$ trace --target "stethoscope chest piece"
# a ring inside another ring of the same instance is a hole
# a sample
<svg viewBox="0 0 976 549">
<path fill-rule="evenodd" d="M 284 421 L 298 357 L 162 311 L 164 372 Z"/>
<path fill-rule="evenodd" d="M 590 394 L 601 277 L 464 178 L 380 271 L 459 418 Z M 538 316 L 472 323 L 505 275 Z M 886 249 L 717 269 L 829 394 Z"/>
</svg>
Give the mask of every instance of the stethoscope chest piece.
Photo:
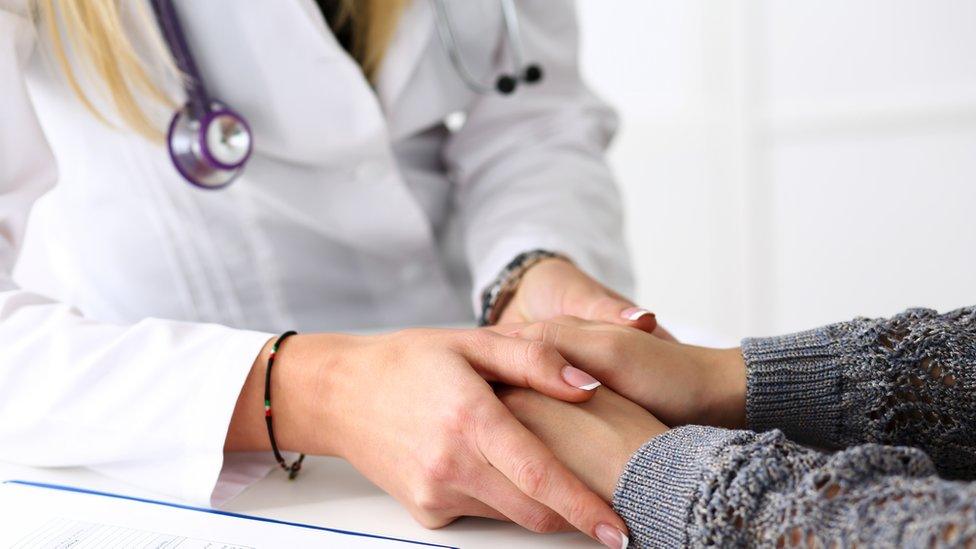
<svg viewBox="0 0 976 549">
<path fill-rule="evenodd" d="M 186 105 L 175 114 L 170 124 L 167 139 L 169 153 L 178 172 L 190 183 L 203 189 L 218 189 L 226 186 L 241 174 L 252 150 L 253 142 L 252 132 L 243 117 L 209 95 L 185 37 L 172 0 L 150 0 L 163 37 L 183 78 L 187 99 Z M 525 62 L 514 0 L 500 0 L 506 38 L 512 56 L 513 71 L 499 76 L 492 85 L 477 80 L 462 60 L 452 24 L 444 0 L 432 0 L 436 16 L 438 33 L 454 68 L 467 86 L 476 93 L 491 93 L 512 94 L 521 83 L 534 84 L 544 78 L 540 65 Z"/>
<path fill-rule="evenodd" d="M 252 145 L 251 131 L 242 117 L 235 112 L 216 103 L 201 117 L 195 117 L 189 104 L 174 115 L 169 128 L 167 139 L 170 156 L 181 175 L 189 182 L 201 188 L 216 189 L 228 185 L 240 174 L 251 153 Z"/>
</svg>

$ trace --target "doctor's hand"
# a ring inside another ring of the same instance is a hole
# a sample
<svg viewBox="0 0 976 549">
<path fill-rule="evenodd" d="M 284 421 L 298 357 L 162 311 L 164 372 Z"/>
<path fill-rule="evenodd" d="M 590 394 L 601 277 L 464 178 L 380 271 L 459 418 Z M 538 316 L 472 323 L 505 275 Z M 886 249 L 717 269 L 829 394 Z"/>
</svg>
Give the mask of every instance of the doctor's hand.
<svg viewBox="0 0 976 549">
<path fill-rule="evenodd" d="M 523 325 L 498 326 L 491 328 L 520 338 L 552 344 L 568 360 L 591 374 L 607 386 L 647 409 L 662 421 L 671 426 L 697 424 L 736 428 L 745 427 L 746 369 L 740 349 L 713 349 L 665 341 L 633 328 L 560 316 L 549 321 Z"/>
<path fill-rule="evenodd" d="M 415 329 L 377 336 L 299 335 L 288 339 L 279 350 L 273 371 L 275 432 L 280 446 L 288 450 L 343 457 L 379 486 L 399 500 L 422 525 L 437 529 L 464 515 L 508 519 L 536 532 L 551 532 L 572 526 L 612 547 L 620 547 L 626 527 L 607 503 L 567 469 L 537 437 L 516 420 L 495 394 L 491 382 L 527 387 L 567 402 L 582 402 L 593 396 L 593 378 L 569 365 L 550 344 L 505 337 L 486 330 L 449 330 Z M 247 436 L 266 449 L 268 437 L 259 426 L 264 421 L 260 389 L 263 385 L 263 356 L 258 358 L 238 403 L 226 449 L 254 449 Z"/>
<path fill-rule="evenodd" d="M 564 315 L 634 327 L 670 341 L 675 341 L 672 335 L 657 323 L 654 314 L 647 310 L 636 306 L 632 302 L 601 284 L 567 260 L 559 258 L 549 258 L 531 266 L 524 274 L 512 298 L 500 315 L 497 324 L 540 321 Z"/>
</svg>

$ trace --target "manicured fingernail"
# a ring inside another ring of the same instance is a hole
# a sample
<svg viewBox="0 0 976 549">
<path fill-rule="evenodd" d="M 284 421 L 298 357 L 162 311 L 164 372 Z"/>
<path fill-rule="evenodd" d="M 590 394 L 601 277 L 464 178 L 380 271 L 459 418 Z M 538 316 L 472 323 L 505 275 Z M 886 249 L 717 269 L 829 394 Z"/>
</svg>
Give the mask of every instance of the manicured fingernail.
<svg viewBox="0 0 976 549">
<path fill-rule="evenodd" d="M 627 320 L 632 321 L 636 321 L 647 315 L 655 316 L 653 313 L 643 308 L 637 307 L 631 307 L 626 309 L 621 312 L 621 317 Z"/>
<path fill-rule="evenodd" d="M 606 523 L 597 524 L 595 531 L 596 538 L 607 547 L 614 549 L 626 549 L 629 544 L 629 538 L 620 530 Z"/>
<path fill-rule="evenodd" d="M 600 382 L 584 371 L 572 366 L 568 365 L 562 369 L 561 373 L 563 378 L 566 382 L 574 387 L 584 390 L 589 391 L 593 390 L 600 386 Z"/>
</svg>

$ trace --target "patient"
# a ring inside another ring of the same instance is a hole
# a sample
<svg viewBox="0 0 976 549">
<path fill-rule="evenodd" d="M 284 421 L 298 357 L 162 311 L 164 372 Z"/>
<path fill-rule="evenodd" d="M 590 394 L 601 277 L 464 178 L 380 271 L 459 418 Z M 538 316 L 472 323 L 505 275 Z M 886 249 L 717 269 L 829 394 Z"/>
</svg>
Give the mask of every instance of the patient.
<svg viewBox="0 0 976 549">
<path fill-rule="evenodd" d="M 522 422 L 549 444 L 558 457 L 609 502 L 627 522 L 636 547 L 757 545 L 783 547 L 852 547 L 857 546 L 976 547 L 976 482 L 962 482 L 976 479 L 976 306 L 940 315 L 932 310 L 912 309 L 890 319 L 858 319 L 788 336 L 744 340 L 741 349 L 717 350 L 667 342 L 633 329 L 564 317 L 551 322 L 495 328 L 518 337 L 549 341 L 571 362 L 586 369 L 606 385 L 586 404 L 568 404 L 523 389 L 501 389 L 502 399 Z M 830 453 L 799 445 L 840 451 Z"/>
</svg>

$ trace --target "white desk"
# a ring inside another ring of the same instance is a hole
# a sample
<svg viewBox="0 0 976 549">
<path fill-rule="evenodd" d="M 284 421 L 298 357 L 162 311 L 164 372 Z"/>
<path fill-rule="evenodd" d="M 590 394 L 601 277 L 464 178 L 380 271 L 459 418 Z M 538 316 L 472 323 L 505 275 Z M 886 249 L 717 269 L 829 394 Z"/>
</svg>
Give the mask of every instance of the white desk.
<svg viewBox="0 0 976 549">
<path fill-rule="evenodd" d="M 468 548 L 594 548 L 600 546 L 580 533 L 541 535 L 528 532 L 513 524 L 484 519 L 464 518 L 440 530 L 428 530 L 418 525 L 396 501 L 371 483 L 346 462 L 333 458 L 307 457 L 300 478 L 289 482 L 283 472 L 276 470 L 224 506 L 224 510 L 271 518 Z M 0 462 L 0 480 L 16 479 L 69 485 L 95 490 L 168 501 L 172 499 L 111 479 L 88 470 L 76 468 L 46 469 L 18 466 Z"/>
</svg>

